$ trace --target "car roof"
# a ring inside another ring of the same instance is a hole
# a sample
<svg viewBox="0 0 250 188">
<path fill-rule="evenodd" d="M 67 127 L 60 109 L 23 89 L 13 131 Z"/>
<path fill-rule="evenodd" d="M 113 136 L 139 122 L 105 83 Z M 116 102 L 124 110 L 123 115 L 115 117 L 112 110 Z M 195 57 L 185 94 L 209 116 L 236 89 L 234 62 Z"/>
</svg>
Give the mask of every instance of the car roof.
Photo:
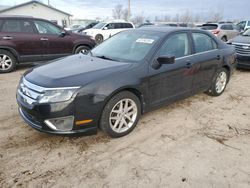
<svg viewBox="0 0 250 188">
<path fill-rule="evenodd" d="M 150 26 L 152 27 L 145 27 L 137 28 L 136 30 L 148 31 L 161 32 L 167 33 L 171 32 L 180 31 L 200 31 L 202 30 L 198 29 L 183 27 L 165 27 L 159 26 L 161 27 L 154 26 Z"/>
</svg>

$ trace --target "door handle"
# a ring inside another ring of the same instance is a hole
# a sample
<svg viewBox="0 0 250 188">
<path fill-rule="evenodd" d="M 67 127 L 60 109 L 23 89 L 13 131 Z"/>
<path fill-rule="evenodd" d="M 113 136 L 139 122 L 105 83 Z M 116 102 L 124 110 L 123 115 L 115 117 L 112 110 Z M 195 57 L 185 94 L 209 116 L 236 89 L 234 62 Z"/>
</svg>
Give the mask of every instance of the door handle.
<svg viewBox="0 0 250 188">
<path fill-rule="evenodd" d="M 221 56 L 219 55 L 217 55 L 216 59 L 219 60 L 221 59 Z"/>
<path fill-rule="evenodd" d="M 48 38 L 40 38 L 41 41 L 48 41 Z"/>
<path fill-rule="evenodd" d="M 14 38 L 10 36 L 5 36 L 1 38 L 5 40 L 10 40 Z"/>
<path fill-rule="evenodd" d="M 186 66 L 187 68 L 191 68 L 192 66 L 192 65 L 191 61 L 187 60 L 189 61 L 186 61 Z"/>
</svg>

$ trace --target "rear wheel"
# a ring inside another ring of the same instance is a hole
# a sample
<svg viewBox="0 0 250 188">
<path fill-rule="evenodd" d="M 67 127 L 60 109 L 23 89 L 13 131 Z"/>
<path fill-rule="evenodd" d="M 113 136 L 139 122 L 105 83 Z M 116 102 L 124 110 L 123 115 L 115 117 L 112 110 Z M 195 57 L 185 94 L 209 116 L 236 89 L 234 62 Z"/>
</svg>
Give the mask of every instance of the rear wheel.
<svg viewBox="0 0 250 188">
<path fill-rule="evenodd" d="M 222 41 L 227 42 L 227 37 L 225 36 L 224 35 L 221 39 Z"/>
<path fill-rule="evenodd" d="M 100 34 L 99 34 L 95 36 L 96 43 L 99 44 L 103 42 L 103 36 Z"/>
<path fill-rule="evenodd" d="M 130 133 L 135 127 L 138 121 L 141 114 L 141 107 L 140 102 L 137 96 L 136 97 L 133 93 L 126 91 L 119 93 L 110 99 L 109 101 L 104 108 L 100 122 L 100 128 L 107 134 L 111 137 L 116 138 L 124 136 Z"/>
<path fill-rule="evenodd" d="M 75 54 L 80 54 L 78 53 L 83 54 L 88 54 L 88 53 L 90 50 L 90 48 L 86 46 L 82 45 L 82 46 L 77 47 L 75 51 Z"/>
<path fill-rule="evenodd" d="M 17 61 L 14 55 L 10 52 L 6 50 L 0 50 L 0 73 L 7 73 L 12 71 L 15 70 L 17 62 Z"/>
<path fill-rule="evenodd" d="M 229 76 L 228 71 L 224 68 L 222 68 L 222 69 L 218 71 L 213 80 L 212 86 L 211 87 L 207 93 L 212 96 L 217 96 L 221 95 L 224 91 L 228 82 L 229 78 Z"/>
</svg>

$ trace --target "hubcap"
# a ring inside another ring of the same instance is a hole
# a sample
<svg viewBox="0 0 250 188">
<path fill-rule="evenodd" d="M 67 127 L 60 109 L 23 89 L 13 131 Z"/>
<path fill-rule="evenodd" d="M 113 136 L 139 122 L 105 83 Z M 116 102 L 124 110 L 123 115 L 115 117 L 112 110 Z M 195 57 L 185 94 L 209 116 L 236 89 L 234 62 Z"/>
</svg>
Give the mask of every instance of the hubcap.
<svg viewBox="0 0 250 188">
<path fill-rule="evenodd" d="M 12 63 L 12 61 L 10 57 L 4 54 L 0 54 L 0 70 L 7 70 L 11 67 Z"/>
<path fill-rule="evenodd" d="M 221 93 L 225 88 L 227 81 L 227 74 L 225 72 L 221 72 L 218 76 L 216 82 L 216 91 L 217 93 Z"/>
<path fill-rule="evenodd" d="M 129 99 L 122 99 L 115 105 L 111 111 L 109 119 L 110 127 L 111 125 L 112 130 L 118 133 L 122 133 L 125 132 L 131 128 L 134 124 L 136 120 L 138 112 L 136 104 L 133 100 Z"/>
<path fill-rule="evenodd" d="M 79 51 L 79 53 L 86 54 L 88 53 L 88 50 L 87 49 L 83 49 Z"/>
</svg>

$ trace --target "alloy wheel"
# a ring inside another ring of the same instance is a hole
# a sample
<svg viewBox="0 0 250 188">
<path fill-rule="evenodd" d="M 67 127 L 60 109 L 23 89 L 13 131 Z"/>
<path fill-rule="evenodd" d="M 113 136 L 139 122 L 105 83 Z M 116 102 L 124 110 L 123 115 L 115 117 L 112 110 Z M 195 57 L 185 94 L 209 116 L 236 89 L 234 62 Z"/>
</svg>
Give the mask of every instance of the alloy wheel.
<svg viewBox="0 0 250 188">
<path fill-rule="evenodd" d="M 111 111 L 109 119 L 109 121 L 111 129 L 117 133 L 123 133 L 130 129 L 134 124 L 136 120 L 138 113 L 137 105 L 136 104 L 133 100 L 129 99 L 123 99 L 118 102 L 115 105 Z"/>
<path fill-rule="evenodd" d="M 8 55 L 2 54 L 0 54 L 0 70 L 4 70 L 5 71 L 11 68 L 12 64 L 12 60 L 11 59 Z"/>
<path fill-rule="evenodd" d="M 226 72 L 220 72 L 220 73 L 217 78 L 216 80 L 216 84 L 215 88 L 217 93 L 221 93 L 225 88 L 227 83 L 227 76 Z"/>
</svg>

